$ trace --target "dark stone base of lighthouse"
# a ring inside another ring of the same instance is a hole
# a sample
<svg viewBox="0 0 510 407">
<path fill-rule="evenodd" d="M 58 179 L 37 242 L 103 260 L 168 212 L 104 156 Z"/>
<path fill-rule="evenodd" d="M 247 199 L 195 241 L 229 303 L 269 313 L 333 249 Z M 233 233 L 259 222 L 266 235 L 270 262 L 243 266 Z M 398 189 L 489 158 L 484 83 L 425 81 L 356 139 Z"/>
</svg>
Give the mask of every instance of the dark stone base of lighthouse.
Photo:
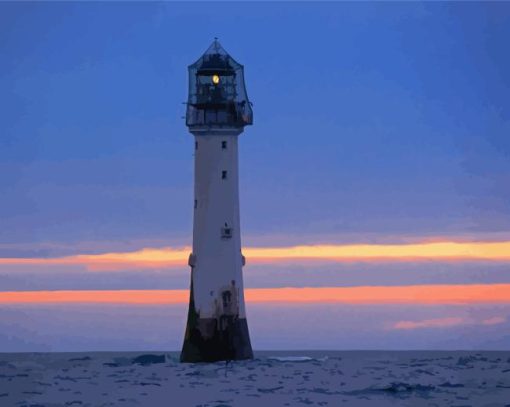
<svg viewBox="0 0 510 407">
<path fill-rule="evenodd" d="M 225 330 L 219 330 L 217 320 L 212 319 L 199 319 L 196 326 L 187 330 L 180 358 L 181 362 L 193 363 L 198 362 L 211 362 L 227 360 L 240 360 L 253 358 L 253 354 L 249 337 L 247 322 L 245 318 L 232 320 Z"/>
<path fill-rule="evenodd" d="M 206 362 L 252 359 L 253 353 L 249 336 L 248 327 L 246 318 L 240 318 L 230 315 L 223 315 L 218 318 L 200 318 L 195 309 L 193 297 L 193 287 L 191 284 L 190 301 L 186 331 L 183 346 L 180 357 L 180 361 L 185 363 Z"/>
</svg>

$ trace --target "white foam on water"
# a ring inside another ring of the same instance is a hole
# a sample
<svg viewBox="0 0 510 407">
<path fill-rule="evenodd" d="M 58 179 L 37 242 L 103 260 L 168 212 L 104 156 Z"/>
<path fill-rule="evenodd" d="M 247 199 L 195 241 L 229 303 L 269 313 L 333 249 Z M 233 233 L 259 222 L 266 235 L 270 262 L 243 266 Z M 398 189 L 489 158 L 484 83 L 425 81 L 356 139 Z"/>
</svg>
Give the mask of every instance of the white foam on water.
<svg viewBox="0 0 510 407">
<path fill-rule="evenodd" d="M 268 359 L 283 362 L 301 362 L 314 360 L 313 358 L 306 356 L 277 356 L 273 357 L 268 357 Z"/>
</svg>

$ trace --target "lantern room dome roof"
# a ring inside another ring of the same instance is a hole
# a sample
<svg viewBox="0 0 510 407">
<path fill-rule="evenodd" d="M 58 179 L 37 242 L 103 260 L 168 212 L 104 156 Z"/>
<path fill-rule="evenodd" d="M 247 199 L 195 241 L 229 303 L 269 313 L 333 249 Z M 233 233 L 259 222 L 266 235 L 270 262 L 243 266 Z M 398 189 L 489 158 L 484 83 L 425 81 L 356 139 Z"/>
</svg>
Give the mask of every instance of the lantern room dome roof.
<svg viewBox="0 0 510 407">
<path fill-rule="evenodd" d="M 211 45 L 208 48 L 205 52 L 204 55 L 208 55 L 217 54 L 227 56 L 229 55 L 221 45 L 218 40 L 219 39 L 215 38 Z"/>
<path fill-rule="evenodd" d="M 215 39 L 202 56 L 193 64 L 188 67 L 193 69 L 200 75 L 210 75 L 216 73 L 224 75 L 233 75 L 237 70 L 242 69 L 242 65 L 238 63 L 226 52 L 217 39 Z"/>
</svg>

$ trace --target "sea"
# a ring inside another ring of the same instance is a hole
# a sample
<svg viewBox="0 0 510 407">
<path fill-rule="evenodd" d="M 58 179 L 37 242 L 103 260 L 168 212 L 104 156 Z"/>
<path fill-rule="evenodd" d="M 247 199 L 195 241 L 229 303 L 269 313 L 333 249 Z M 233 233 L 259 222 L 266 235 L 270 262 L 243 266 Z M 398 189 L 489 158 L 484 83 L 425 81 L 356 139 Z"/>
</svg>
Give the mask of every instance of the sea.
<svg viewBox="0 0 510 407">
<path fill-rule="evenodd" d="M 179 352 L 148 352 L 16 353 L 0 353 L 0 406 L 130 406 L 203 407 L 340 406 L 448 406 L 457 407 L 480 406 L 510 406 L 510 351 L 257 351 L 253 360 L 195 364 L 179 363 Z"/>
</svg>

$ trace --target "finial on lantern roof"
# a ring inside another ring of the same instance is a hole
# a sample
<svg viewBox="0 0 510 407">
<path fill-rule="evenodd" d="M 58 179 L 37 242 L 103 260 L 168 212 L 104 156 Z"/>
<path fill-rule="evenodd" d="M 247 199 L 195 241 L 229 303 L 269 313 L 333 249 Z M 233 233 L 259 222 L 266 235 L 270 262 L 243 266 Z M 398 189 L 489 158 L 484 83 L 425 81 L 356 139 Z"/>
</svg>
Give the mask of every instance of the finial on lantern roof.
<svg viewBox="0 0 510 407">
<path fill-rule="evenodd" d="M 225 50 L 220 43 L 218 39 L 218 37 L 214 37 L 214 41 L 212 43 L 205 52 L 204 55 L 208 55 L 217 54 L 222 55 L 224 56 L 229 55 Z"/>
</svg>

